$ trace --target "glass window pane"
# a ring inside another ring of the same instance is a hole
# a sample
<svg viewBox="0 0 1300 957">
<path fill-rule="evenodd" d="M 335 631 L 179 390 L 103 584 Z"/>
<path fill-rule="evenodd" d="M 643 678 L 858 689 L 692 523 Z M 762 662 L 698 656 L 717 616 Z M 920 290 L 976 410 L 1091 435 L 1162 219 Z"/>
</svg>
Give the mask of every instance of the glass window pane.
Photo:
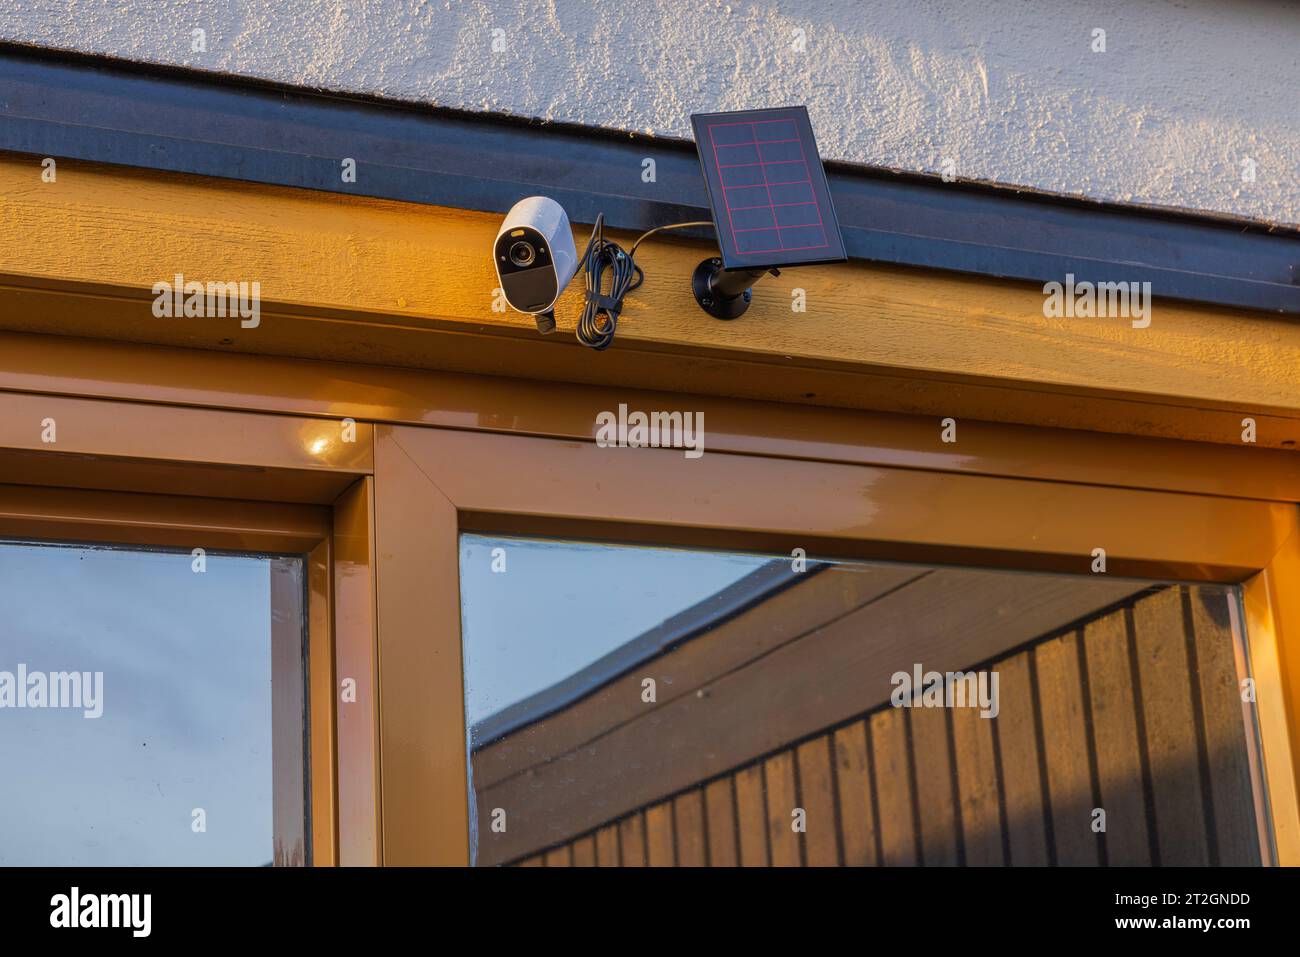
<svg viewBox="0 0 1300 957">
<path fill-rule="evenodd" d="M 875 562 L 809 561 L 803 567 L 788 557 L 465 534 L 461 540 L 462 614 L 474 856 L 476 864 L 613 865 L 1255 864 L 1261 861 L 1254 712 L 1238 687 L 1247 670 L 1235 587 Z"/>
<path fill-rule="evenodd" d="M 302 622 L 301 559 L 207 552 L 201 565 L 187 552 L 0 541 L 0 751 L 10 772 L 0 776 L 0 863 L 8 865 L 266 865 L 273 861 L 273 691 L 272 620 Z"/>
</svg>

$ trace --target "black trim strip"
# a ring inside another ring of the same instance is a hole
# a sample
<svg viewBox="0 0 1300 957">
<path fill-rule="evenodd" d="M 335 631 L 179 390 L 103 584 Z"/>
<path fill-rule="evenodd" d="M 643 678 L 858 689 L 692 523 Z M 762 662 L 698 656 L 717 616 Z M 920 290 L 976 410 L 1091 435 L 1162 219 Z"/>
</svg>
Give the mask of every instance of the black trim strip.
<svg viewBox="0 0 1300 957">
<path fill-rule="evenodd" d="M 503 213 L 521 197 L 544 192 L 564 205 L 575 223 L 591 223 L 601 211 L 610 227 L 636 231 L 671 222 L 710 218 L 699 166 L 691 143 L 319 94 L 203 74 L 0 45 L 0 150 Z M 943 183 L 937 178 L 828 164 L 829 183 L 851 258 L 1039 282 L 1057 280 L 1151 282 L 1154 295 L 1300 315 L 1300 232 L 1241 221 L 1094 203 L 977 184 Z M 342 183 L 341 158 L 357 161 L 357 183 Z M 655 160 L 656 183 L 642 183 L 642 162 Z M 707 230 L 685 232 L 708 239 Z"/>
</svg>

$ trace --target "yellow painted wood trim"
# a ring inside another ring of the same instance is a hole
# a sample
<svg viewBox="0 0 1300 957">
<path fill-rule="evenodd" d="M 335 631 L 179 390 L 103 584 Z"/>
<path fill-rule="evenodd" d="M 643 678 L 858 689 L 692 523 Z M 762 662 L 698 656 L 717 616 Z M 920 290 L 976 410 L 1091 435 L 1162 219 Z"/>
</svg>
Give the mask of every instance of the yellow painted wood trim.
<svg viewBox="0 0 1300 957">
<path fill-rule="evenodd" d="M 313 472 L 339 472 L 350 477 L 373 472 L 373 428 L 369 422 L 343 423 L 334 419 L 281 415 L 272 416 L 166 405 L 6 393 L 0 397 L 0 448 L 186 464 L 214 463 Z"/>
<path fill-rule="evenodd" d="M 1294 508 L 1289 522 L 1292 531 L 1267 567 L 1244 584 L 1245 631 L 1251 671 L 1256 687 L 1258 720 L 1277 863 L 1300 867 L 1300 521 Z"/>
<path fill-rule="evenodd" d="M 4 328 L 469 371 L 593 381 L 645 382 L 652 373 L 670 389 L 931 413 L 948 410 L 982 418 L 1238 442 L 1243 415 L 1278 419 L 1280 434 L 1260 436 L 1264 445 L 1297 441 L 1290 424 L 1300 416 L 1300 325 L 1267 315 L 1156 301 L 1150 329 L 1133 329 L 1126 319 L 1044 319 L 1038 286 L 859 263 L 799 269 L 762 281 L 749 314 L 730 324 L 709 319 L 694 304 L 687 277 L 709 247 L 675 240 L 651 241 L 640 256 L 647 282 L 628 301 L 615 350 L 597 357 L 560 335 L 540 340 L 526 316 L 492 311 L 495 277 L 487 252 L 500 219 L 492 214 L 75 163 L 62 163 L 57 183 L 43 183 L 36 158 L 8 156 L 0 160 L 0 322 Z M 156 319 L 150 311 L 152 285 L 180 273 L 191 280 L 260 282 L 264 317 L 256 330 L 229 319 Z M 571 331 L 579 302 L 576 284 L 559 304 L 560 330 Z M 790 311 L 795 287 L 806 290 L 807 313 Z"/>
<path fill-rule="evenodd" d="M 706 416 L 709 450 L 805 459 L 1186 492 L 1290 502 L 1300 501 L 1300 454 L 1238 443 L 1232 446 L 960 420 L 955 443 L 944 443 L 940 418 L 751 401 L 629 388 L 629 384 L 561 387 L 552 382 L 263 356 L 51 336 L 0 333 L 0 450 L 15 433 L 21 449 L 36 441 L 28 425 L 51 409 L 44 396 L 129 400 L 131 407 L 112 404 L 116 420 L 131 420 L 130 407 L 153 408 L 163 405 L 355 419 L 359 450 L 372 421 L 595 441 L 598 413 L 625 403 L 632 409 L 691 409 Z M 184 419 L 210 460 L 216 451 L 210 420 Z M 150 435 L 175 429 L 154 418 L 146 429 L 129 422 L 115 432 L 114 454 L 122 454 L 122 429 Z M 241 439 L 239 457 L 242 464 L 273 464 L 248 457 L 255 447 Z M 315 439 L 301 446 L 312 451 Z"/>
<path fill-rule="evenodd" d="M 340 701 L 335 720 L 338 848 L 337 863 L 341 866 L 377 866 L 383 863 L 382 831 L 383 815 L 380 768 L 380 704 L 378 690 L 378 645 L 376 599 L 376 557 L 374 532 L 375 478 L 367 476 L 348 489 L 335 504 L 332 546 L 333 570 L 332 582 L 336 696 L 342 694 L 342 683 L 350 679 L 355 682 L 355 700 Z"/>
</svg>

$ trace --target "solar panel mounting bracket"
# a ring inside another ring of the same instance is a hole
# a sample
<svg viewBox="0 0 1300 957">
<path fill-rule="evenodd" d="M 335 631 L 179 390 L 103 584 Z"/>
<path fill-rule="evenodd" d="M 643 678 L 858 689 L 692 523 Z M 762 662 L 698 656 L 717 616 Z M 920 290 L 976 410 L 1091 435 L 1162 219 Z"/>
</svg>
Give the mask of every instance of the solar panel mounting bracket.
<svg viewBox="0 0 1300 957">
<path fill-rule="evenodd" d="M 766 273 L 779 277 L 780 271 L 775 267 L 768 270 L 725 271 L 721 258 L 713 257 L 704 260 L 697 266 L 692 276 L 692 290 L 700 307 L 715 318 L 729 320 L 737 318 L 747 310 L 752 298 L 752 285 Z"/>
</svg>

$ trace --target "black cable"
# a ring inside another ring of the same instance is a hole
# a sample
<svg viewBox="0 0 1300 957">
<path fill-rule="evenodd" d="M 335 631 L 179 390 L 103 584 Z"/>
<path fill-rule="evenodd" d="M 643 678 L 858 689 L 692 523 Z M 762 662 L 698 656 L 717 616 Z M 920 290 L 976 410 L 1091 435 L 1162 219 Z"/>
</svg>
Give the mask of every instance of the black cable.
<svg viewBox="0 0 1300 957">
<path fill-rule="evenodd" d="M 584 271 L 585 303 L 575 331 L 580 343 L 601 352 L 612 343 L 625 296 L 644 282 L 644 273 L 634 260 L 635 251 L 644 239 L 663 230 L 699 226 L 713 226 L 712 222 L 703 221 L 665 225 L 647 231 L 635 241 L 630 252 L 625 252 L 616 242 L 605 240 L 603 233 L 603 214 L 598 214 L 587 246 L 578 263 L 578 269 Z M 602 293 L 606 269 L 612 274 L 608 294 Z"/>
<path fill-rule="evenodd" d="M 585 291 L 585 303 L 575 331 L 577 339 L 583 344 L 598 351 L 604 350 L 612 343 L 625 295 L 640 283 L 642 275 L 629 255 L 615 243 L 605 240 L 603 236 L 603 213 L 597 216 L 588 245 L 579 261 L 578 268 L 584 271 Z M 612 271 L 608 296 L 602 293 L 605 269 Z"/>
<path fill-rule="evenodd" d="M 702 227 L 706 226 L 711 228 L 715 225 L 712 221 L 695 221 L 664 225 L 654 228 L 642 234 L 634 243 L 629 255 L 634 258 L 637 248 L 645 239 L 658 232 L 665 230 L 693 227 Z"/>
</svg>

